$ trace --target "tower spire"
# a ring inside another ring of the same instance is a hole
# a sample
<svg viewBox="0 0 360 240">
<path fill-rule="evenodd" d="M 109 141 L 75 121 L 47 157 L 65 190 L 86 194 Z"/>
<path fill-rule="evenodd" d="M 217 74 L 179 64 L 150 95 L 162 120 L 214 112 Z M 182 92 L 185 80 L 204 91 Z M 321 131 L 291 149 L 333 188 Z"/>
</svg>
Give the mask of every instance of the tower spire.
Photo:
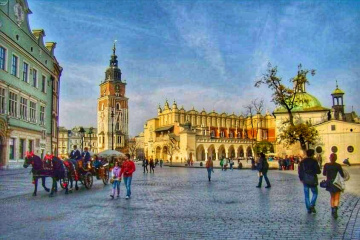
<svg viewBox="0 0 360 240">
<path fill-rule="evenodd" d="M 115 55 L 116 49 L 116 44 L 117 40 L 114 40 L 113 49 L 113 55 Z"/>
</svg>

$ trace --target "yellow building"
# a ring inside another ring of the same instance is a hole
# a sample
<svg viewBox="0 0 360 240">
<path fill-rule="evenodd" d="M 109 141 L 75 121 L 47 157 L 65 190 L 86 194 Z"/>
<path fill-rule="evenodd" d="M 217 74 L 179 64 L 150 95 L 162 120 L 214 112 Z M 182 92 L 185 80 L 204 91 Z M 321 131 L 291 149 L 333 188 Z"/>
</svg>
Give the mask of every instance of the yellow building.
<svg viewBox="0 0 360 240">
<path fill-rule="evenodd" d="M 360 146 L 360 121 L 355 112 L 347 113 L 344 112 L 345 107 L 343 97 L 345 93 L 336 84 L 336 89 L 331 93 L 333 105 L 331 109 L 323 107 L 317 98 L 307 93 L 304 86 L 302 87 L 295 100 L 297 105 L 292 111 L 295 119 L 305 122 L 311 122 L 319 133 L 319 139 L 317 143 L 309 147 L 316 150 L 316 153 L 321 155 L 323 160 L 328 161 L 330 153 L 338 153 L 338 162 L 342 162 L 345 158 L 349 158 L 350 162 L 356 163 L 360 163 L 360 154 L 359 150 Z M 277 144 L 276 149 L 276 154 L 282 157 L 286 155 L 302 155 L 304 154 L 299 144 L 297 144 L 287 147 L 282 144 Z M 282 107 L 275 109 L 274 114 L 276 118 L 276 136 L 280 133 L 284 122 L 288 120 L 288 112 Z"/>
<path fill-rule="evenodd" d="M 166 101 L 164 107 L 158 107 L 158 117 L 147 120 L 144 126 L 144 132 L 139 135 L 143 137 L 145 157 L 168 160 L 174 162 L 184 162 L 189 159 L 195 161 L 202 161 L 210 157 L 214 160 L 218 160 L 224 157 L 236 158 L 250 156 L 254 156 L 254 140 L 263 141 L 275 142 L 275 118 L 268 113 L 265 115 L 256 114 L 253 118 L 240 116 L 234 114 L 218 113 L 214 111 L 207 113 L 204 109 L 200 111 L 193 109 L 186 111 L 182 106 L 179 110 L 175 101 L 170 108 L 168 101 Z"/>
</svg>

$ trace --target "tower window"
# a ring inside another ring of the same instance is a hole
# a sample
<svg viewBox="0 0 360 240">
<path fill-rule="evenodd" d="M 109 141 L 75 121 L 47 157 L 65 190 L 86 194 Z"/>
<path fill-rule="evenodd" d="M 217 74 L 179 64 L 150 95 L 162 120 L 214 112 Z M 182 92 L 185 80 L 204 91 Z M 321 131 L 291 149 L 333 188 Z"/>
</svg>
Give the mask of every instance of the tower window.
<svg viewBox="0 0 360 240">
<path fill-rule="evenodd" d="M 336 129 L 336 125 L 331 125 L 331 131 L 335 131 Z"/>
</svg>

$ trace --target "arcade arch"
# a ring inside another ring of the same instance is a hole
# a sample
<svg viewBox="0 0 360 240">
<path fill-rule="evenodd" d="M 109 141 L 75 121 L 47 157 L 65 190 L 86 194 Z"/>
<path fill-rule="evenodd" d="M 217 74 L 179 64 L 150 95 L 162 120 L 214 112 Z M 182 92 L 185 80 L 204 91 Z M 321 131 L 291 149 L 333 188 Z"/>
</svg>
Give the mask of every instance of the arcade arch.
<svg viewBox="0 0 360 240">
<path fill-rule="evenodd" d="M 198 146 L 196 150 L 196 160 L 199 161 L 203 161 L 207 160 L 205 158 L 205 150 L 203 145 L 202 144 Z"/>
</svg>

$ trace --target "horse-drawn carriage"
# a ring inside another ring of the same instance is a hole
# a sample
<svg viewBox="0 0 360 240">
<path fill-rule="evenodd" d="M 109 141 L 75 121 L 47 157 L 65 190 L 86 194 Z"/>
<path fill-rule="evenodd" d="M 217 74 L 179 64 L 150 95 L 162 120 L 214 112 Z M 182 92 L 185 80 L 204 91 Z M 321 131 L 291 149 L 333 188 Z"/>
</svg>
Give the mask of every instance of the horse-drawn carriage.
<svg viewBox="0 0 360 240">
<path fill-rule="evenodd" d="M 81 160 L 73 161 L 75 160 L 67 159 L 69 160 L 64 160 L 64 163 L 68 168 L 75 167 L 76 171 L 72 171 L 72 175 L 70 179 L 71 180 L 72 179 L 76 181 L 76 185 L 75 187 L 76 191 L 78 189 L 77 185 L 77 181 L 80 181 L 85 187 L 85 188 L 89 189 L 92 187 L 93 183 L 93 179 L 94 175 L 99 181 L 101 179 L 106 186 L 109 182 L 109 167 L 108 163 L 101 164 L 99 167 L 95 167 L 90 161 L 87 166 L 83 166 L 83 161 Z M 70 183 L 68 182 L 64 182 L 64 180 L 59 182 L 62 188 L 64 188 Z M 72 188 L 72 183 L 70 182 L 71 187 L 69 188 Z"/>
</svg>

